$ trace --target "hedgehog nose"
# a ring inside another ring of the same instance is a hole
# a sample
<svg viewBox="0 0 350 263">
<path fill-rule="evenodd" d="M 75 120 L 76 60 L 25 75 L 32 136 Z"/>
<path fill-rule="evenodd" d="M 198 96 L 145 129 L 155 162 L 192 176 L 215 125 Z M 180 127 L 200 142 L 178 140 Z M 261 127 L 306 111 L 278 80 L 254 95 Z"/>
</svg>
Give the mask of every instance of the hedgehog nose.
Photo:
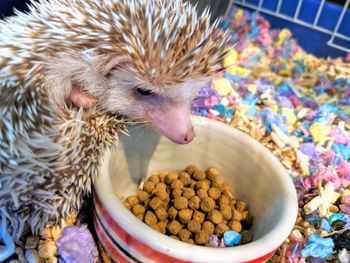
<svg viewBox="0 0 350 263">
<path fill-rule="evenodd" d="M 188 130 L 183 136 L 182 140 L 183 144 L 186 144 L 191 142 L 194 138 L 194 131 L 192 125 L 189 130 L 188 128 Z"/>
</svg>

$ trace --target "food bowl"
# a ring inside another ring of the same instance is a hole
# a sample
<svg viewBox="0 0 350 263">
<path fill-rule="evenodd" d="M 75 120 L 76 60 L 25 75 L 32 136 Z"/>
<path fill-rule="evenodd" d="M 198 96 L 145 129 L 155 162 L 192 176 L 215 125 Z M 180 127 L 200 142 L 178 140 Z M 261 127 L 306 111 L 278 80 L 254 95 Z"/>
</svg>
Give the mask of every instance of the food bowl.
<svg viewBox="0 0 350 263">
<path fill-rule="evenodd" d="M 292 229 L 297 215 L 297 197 L 295 188 L 288 174 L 276 158 L 264 147 L 247 135 L 225 124 L 202 117 L 192 117 L 196 136 L 190 144 L 184 145 L 175 144 L 151 128 L 143 126 L 131 127 L 129 135 L 120 135 L 120 144 L 106 153 L 99 168 L 99 175 L 94 184 L 94 221 L 99 241 L 102 246 L 111 259 L 117 262 L 218 262 L 263 262 L 269 259 L 288 236 Z M 196 246 L 175 240 L 157 232 L 136 218 L 122 203 L 122 198 L 136 193 L 139 184 L 145 176 L 161 170 L 182 170 L 189 164 L 196 164 L 202 171 L 211 166 L 217 167 L 221 172 L 222 178 L 230 184 L 237 199 L 247 201 L 249 208 L 249 212 L 253 217 L 252 231 L 254 238 L 252 242 L 247 244 L 228 248 L 215 248 Z"/>
</svg>

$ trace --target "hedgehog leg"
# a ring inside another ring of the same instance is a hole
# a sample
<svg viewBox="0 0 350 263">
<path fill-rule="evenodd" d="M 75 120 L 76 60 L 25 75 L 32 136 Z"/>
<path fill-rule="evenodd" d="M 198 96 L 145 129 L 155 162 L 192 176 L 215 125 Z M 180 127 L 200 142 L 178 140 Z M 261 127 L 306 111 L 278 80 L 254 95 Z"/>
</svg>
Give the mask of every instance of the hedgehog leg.
<svg viewBox="0 0 350 263">
<path fill-rule="evenodd" d="M 2 262 L 14 254 L 15 250 L 15 246 L 13 241 L 11 237 L 7 231 L 7 221 L 6 216 L 2 216 L 1 223 L 0 236 L 3 241 L 5 246 L 0 246 L 0 262 Z"/>
</svg>

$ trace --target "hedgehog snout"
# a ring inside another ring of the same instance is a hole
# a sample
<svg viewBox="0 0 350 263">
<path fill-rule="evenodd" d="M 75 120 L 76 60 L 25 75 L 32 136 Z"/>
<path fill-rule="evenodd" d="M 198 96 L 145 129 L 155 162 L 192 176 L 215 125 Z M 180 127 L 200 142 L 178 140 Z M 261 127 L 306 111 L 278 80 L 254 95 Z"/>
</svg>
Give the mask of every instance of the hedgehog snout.
<svg viewBox="0 0 350 263">
<path fill-rule="evenodd" d="M 161 134 L 165 136 L 174 142 L 180 144 L 187 144 L 191 142 L 194 138 L 195 134 L 193 128 L 190 116 L 190 107 L 185 103 L 173 103 L 164 107 L 154 108 L 146 111 L 146 118 L 154 128 L 158 130 Z"/>
</svg>

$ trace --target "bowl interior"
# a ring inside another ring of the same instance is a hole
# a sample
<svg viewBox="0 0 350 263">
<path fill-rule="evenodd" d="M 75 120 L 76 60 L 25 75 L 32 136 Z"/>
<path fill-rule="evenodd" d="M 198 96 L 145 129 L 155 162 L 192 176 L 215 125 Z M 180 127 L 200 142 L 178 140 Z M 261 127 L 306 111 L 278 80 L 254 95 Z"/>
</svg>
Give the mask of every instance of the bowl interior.
<svg viewBox="0 0 350 263">
<path fill-rule="evenodd" d="M 193 118 L 196 135 L 194 141 L 186 145 L 176 145 L 149 127 L 142 127 L 136 126 L 131 128 L 129 136 L 121 134 L 119 146 L 108 152 L 103 160 L 100 171 L 100 175 L 95 184 L 98 195 L 102 195 L 106 189 L 102 189 L 103 185 L 108 184 L 115 195 L 122 198 L 135 193 L 142 179 L 158 171 L 182 170 L 189 164 L 194 164 L 204 170 L 212 166 L 217 167 L 221 172 L 221 177 L 230 184 L 237 199 L 247 201 L 249 208 L 249 212 L 253 217 L 253 223 L 252 230 L 255 241 L 249 244 L 232 248 L 231 260 L 235 250 L 239 254 L 239 250 L 244 247 L 248 249 L 255 249 L 256 253 L 270 252 L 281 244 L 288 235 L 294 224 L 297 212 L 297 199 L 295 189 L 288 175 L 276 158 L 266 149 L 248 136 L 224 124 L 204 118 Z M 126 216 L 131 220 L 139 220 L 126 210 Z M 120 209 L 122 205 L 117 197 L 113 202 L 117 202 Z M 120 211 L 113 211 L 116 217 L 125 209 Z M 117 210 L 117 206 L 109 207 L 113 210 Z M 181 243 L 172 239 L 171 242 Z M 249 253 L 254 254 L 254 250 Z"/>
</svg>

